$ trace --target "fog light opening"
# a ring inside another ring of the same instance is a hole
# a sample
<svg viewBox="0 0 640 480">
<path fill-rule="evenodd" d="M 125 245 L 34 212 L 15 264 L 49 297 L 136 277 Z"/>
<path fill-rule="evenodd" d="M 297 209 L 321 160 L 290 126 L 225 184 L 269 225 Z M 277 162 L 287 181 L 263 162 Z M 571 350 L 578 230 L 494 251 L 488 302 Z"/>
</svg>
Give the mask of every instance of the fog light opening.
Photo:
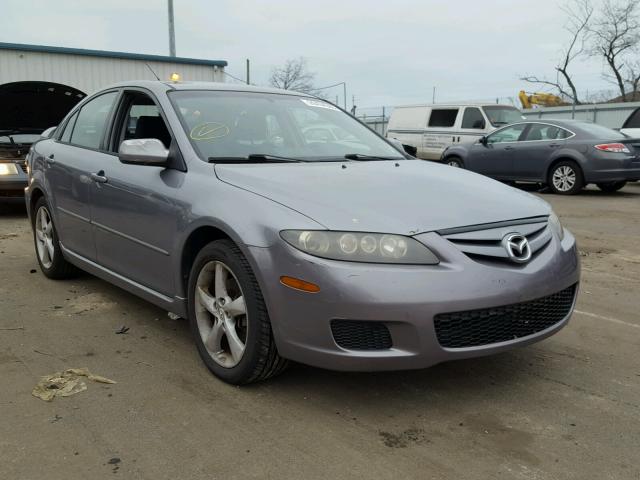
<svg viewBox="0 0 640 480">
<path fill-rule="evenodd" d="M 316 293 L 320 291 L 320 287 L 318 285 L 299 279 L 293 277 L 285 276 L 280 276 L 280 282 L 284 285 L 293 289 L 302 291 L 310 293 Z"/>
</svg>

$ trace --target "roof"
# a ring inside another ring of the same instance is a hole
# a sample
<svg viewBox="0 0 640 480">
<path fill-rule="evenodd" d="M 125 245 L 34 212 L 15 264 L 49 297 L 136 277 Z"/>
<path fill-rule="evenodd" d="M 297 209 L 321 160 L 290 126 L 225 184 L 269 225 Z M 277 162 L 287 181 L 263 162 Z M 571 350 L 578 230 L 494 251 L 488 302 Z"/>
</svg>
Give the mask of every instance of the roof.
<svg viewBox="0 0 640 480">
<path fill-rule="evenodd" d="M 486 107 L 490 106 L 507 107 L 517 108 L 512 105 L 491 103 L 467 102 L 452 102 L 448 103 L 422 104 L 418 104 L 400 105 L 393 108 L 422 108 L 426 107 L 439 108 L 447 108 L 470 107 Z"/>
<path fill-rule="evenodd" d="M 202 90 L 251 92 L 303 96 L 315 98 L 307 94 L 290 90 L 285 90 L 273 88 L 241 84 L 234 84 L 218 82 L 192 81 L 182 81 L 176 82 L 152 80 L 132 80 L 130 81 L 125 81 L 110 85 L 99 90 L 102 91 L 114 88 L 129 87 L 143 87 L 155 92 L 174 90 Z"/>
<path fill-rule="evenodd" d="M 0 42 L 0 50 L 10 50 L 27 51 L 41 53 L 45 53 L 64 54 L 123 59 L 132 60 L 161 62 L 222 67 L 226 67 L 228 63 L 223 60 L 216 60 L 198 59 L 182 57 L 176 57 L 112 51 L 83 49 L 62 47 L 49 46 Z"/>
</svg>

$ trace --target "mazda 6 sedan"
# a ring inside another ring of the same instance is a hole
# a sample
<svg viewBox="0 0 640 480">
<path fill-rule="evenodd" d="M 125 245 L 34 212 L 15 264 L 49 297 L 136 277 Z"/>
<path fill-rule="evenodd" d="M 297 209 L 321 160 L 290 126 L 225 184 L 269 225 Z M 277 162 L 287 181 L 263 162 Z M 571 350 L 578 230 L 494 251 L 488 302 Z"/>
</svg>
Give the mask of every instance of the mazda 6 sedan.
<svg viewBox="0 0 640 480">
<path fill-rule="evenodd" d="M 472 144 L 452 146 L 443 152 L 442 160 L 452 166 L 465 168 L 503 181 L 530 182 L 545 184 L 555 194 L 575 194 L 588 184 L 593 183 L 606 192 L 614 192 L 624 187 L 627 182 L 640 180 L 640 139 L 633 139 L 619 132 L 597 124 L 571 120 L 533 120 L 511 124 L 496 131 Z"/>
<path fill-rule="evenodd" d="M 79 267 L 188 320 L 195 343 L 206 366 L 223 381 L 239 384 L 265 379 L 282 371 L 289 360 L 330 369 L 363 371 L 422 368 L 444 361 L 491 354 L 538 341 L 560 330 L 569 320 L 578 290 L 579 264 L 575 241 L 545 201 L 475 173 L 413 159 L 333 104 L 300 93 L 224 84 L 144 82 L 121 83 L 85 99 L 68 114 L 52 136 L 35 144 L 28 157 L 30 175 L 26 196 L 38 261 L 45 276 L 56 279 L 69 277 Z M 316 125 L 344 131 L 347 136 L 310 140 L 304 133 Z"/>
</svg>

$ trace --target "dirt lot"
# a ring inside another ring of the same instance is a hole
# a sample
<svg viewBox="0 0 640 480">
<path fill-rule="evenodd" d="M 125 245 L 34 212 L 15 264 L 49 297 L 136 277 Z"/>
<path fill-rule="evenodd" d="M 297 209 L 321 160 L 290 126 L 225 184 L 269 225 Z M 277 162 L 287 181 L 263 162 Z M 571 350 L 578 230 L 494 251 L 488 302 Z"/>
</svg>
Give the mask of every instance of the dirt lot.
<svg viewBox="0 0 640 480">
<path fill-rule="evenodd" d="M 594 189 L 570 198 L 544 195 L 579 240 L 583 264 L 583 278 L 577 310 L 569 327 L 542 343 L 493 357 L 445 364 L 421 371 L 375 374 L 335 373 L 298 365 L 271 382 L 240 388 L 225 385 L 211 376 L 198 358 L 184 321 L 168 319 L 166 313 L 88 274 L 72 281 L 50 282 L 37 269 L 29 228 L 21 206 L 0 207 L 0 477 L 11 480 L 112 478 L 143 479 L 317 479 L 368 478 L 391 479 L 640 479 L 640 183 L 610 196 Z M 40 376 L 69 367 L 84 367 L 118 381 L 114 386 L 89 382 L 87 392 L 46 403 L 30 395 Z M 131 328 L 127 334 L 114 334 L 122 324 Z"/>
</svg>

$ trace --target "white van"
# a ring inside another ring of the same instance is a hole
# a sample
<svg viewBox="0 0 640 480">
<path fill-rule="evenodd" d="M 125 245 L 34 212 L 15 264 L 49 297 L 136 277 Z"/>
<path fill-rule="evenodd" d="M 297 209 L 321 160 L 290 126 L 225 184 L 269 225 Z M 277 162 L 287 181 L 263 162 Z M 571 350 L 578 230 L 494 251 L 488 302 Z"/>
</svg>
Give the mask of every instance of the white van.
<svg viewBox="0 0 640 480">
<path fill-rule="evenodd" d="M 519 121 L 524 119 L 520 111 L 512 106 L 494 104 L 490 105 L 482 104 L 434 104 L 430 105 L 400 106 L 394 109 L 389 120 L 386 136 L 397 140 L 401 143 L 417 148 L 417 158 L 432 160 L 440 160 L 443 152 L 448 146 L 474 142 L 483 136 L 502 126 Z"/>
</svg>

